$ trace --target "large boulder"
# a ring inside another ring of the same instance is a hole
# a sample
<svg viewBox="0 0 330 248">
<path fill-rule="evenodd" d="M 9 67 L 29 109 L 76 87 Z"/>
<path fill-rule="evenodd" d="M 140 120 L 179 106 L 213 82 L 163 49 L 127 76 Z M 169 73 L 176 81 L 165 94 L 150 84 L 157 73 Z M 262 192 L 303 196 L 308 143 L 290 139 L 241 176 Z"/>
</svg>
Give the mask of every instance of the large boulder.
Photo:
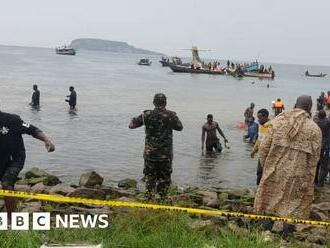
<svg viewBox="0 0 330 248">
<path fill-rule="evenodd" d="M 80 177 L 79 186 L 88 187 L 93 187 L 97 185 L 102 185 L 103 181 L 103 177 L 102 177 L 94 171 L 93 171 L 81 175 Z"/>
<path fill-rule="evenodd" d="M 132 188 L 136 188 L 137 186 L 137 181 L 133 179 L 125 178 L 127 179 L 124 179 L 118 182 L 118 187 L 125 188 L 125 189 Z"/>
<path fill-rule="evenodd" d="M 24 182 L 29 185 L 33 185 L 37 184 L 41 182 L 45 185 L 49 186 L 53 186 L 58 184 L 61 183 L 61 182 L 58 177 L 55 176 L 50 174 L 45 171 L 35 167 L 25 173 L 25 179 L 22 181 L 26 181 Z"/>
<path fill-rule="evenodd" d="M 100 189 L 83 188 L 80 188 L 76 189 L 72 192 L 67 195 L 67 196 L 74 197 L 86 198 L 93 199 L 99 199 L 104 200 L 106 196 L 104 191 Z"/>
<path fill-rule="evenodd" d="M 35 178 L 45 177 L 49 175 L 47 172 L 36 167 L 34 167 L 32 168 L 25 173 L 25 177 L 26 179 Z"/>
</svg>

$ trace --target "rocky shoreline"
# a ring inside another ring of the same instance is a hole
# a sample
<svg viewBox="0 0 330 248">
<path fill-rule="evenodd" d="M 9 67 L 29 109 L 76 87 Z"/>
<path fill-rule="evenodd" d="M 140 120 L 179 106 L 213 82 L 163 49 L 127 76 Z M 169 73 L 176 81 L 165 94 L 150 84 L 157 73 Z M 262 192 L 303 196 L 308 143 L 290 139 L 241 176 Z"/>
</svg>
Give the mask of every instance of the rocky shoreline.
<svg viewBox="0 0 330 248">
<path fill-rule="evenodd" d="M 138 189 L 138 182 L 132 179 L 124 179 L 118 182 L 117 187 L 107 186 L 103 185 L 103 177 L 93 171 L 81 175 L 79 181 L 78 185 L 67 185 L 62 183 L 59 178 L 46 172 L 46 171 L 36 168 L 32 168 L 25 173 L 24 178 L 20 179 L 15 186 L 15 190 L 34 193 L 42 193 L 46 194 L 106 200 L 132 201 L 145 202 L 143 191 Z M 201 208 L 202 209 L 215 209 L 245 213 L 253 213 L 253 206 L 255 190 L 238 188 L 234 189 L 228 189 L 206 190 L 195 187 L 191 188 L 183 188 L 172 186 L 169 193 L 169 203 L 176 206 Z M 27 200 L 20 200 L 18 207 L 20 212 L 36 212 L 45 211 L 58 214 L 64 213 L 68 214 L 72 213 L 93 214 L 116 214 L 116 211 L 127 211 L 127 209 L 117 209 L 86 204 L 78 204 L 74 205 L 59 203 L 43 202 L 29 199 Z M 234 232 L 248 232 L 249 226 L 255 224 L 254 220 L 229 217 L 214 217 L 192 216 L 191 227 L 198 229 L 203 228 L 206 226 L 213 226 L 217 227 L 226 226 Z M 312 243 L 314 247 L 325 245 L 328 241 L 329 232 L 325 227 L 296 224 L 296 231 L 293 235 L 292 239 L 296 242 Z M 325 187 L 316 189 L 315 196 L 315 200 L 311 212 L 310 218 L 314 220 L 330 221 L 330 186 L 326 185 Z M 271 231 L 267 231 L 263 232 L 265 240 L 272 240 L 278 238 L 282 230 L 280 223 L 276 223 Z M 0 209 L 4 210 L 4 202 L 0 199 Z"/>
</svg>

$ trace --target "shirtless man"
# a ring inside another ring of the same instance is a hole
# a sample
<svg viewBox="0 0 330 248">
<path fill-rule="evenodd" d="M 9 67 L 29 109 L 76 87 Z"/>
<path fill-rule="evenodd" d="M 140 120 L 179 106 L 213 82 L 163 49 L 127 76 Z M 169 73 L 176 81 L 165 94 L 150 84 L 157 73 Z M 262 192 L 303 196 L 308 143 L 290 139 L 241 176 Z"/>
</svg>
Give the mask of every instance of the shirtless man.
<svg viewBox="0 0 330 248">
<path fill-rule="evenodd" d="M 222 147 L 216 132 L 218 129 L 219 134 L 224 138 L 225 143 L 229 142 L 228 141 L 220 128 L 218 123 L 214 121 L 213 120 L 213 115 L 208 113 L 207 117 L 207 121 L 202 127 L 202 137 L 201 135 L 202 150 L 204 150 L 204 142 L 206 145 L 206 151 L 208 152 L 212 152 L 214 148 L 216 151 L 220 152 L 222 151 Z M 206 141 L 205 143 L 205 133 L 207 134 Z"/>
</svg>

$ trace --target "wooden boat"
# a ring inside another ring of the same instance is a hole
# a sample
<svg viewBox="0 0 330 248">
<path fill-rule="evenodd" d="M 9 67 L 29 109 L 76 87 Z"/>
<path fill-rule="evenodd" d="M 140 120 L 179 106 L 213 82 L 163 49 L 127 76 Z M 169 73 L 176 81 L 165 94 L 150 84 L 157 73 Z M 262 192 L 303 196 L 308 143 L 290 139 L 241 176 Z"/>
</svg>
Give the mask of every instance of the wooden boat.
<svg viewBox="0 0 330 248">
<path fill-rule="evenodd" d="M 139 63 L 138 61 L 138 65 L 150 66 L 152 63 L 152 61 L 148 59 L 144 58 L 142 59 L 140 59 Z"/>
<path fill-rule="evenodd" d="M 65 55 L 75 55 L 76 53 L 75 49 L 71 48 L 71 47 L 64 46 L 62 47 L 57 47 L 56 50 L 56 54 Z"/>
<path fill-rule="evenodd" d="M 319 74 L 309 74 L 309 73 L 307 70 L 305 73 L 305 76 L 310 77 L 326 77 L 327 75 L 328 74 L 323 74 L 322 72 Z"/>
<path fill-rule="evenodd" d="M 223 75 L 227 73 L 223 70 L 211 70 L 203 68 L 198 69 L 194 69 L 190 67 L 186 66 L 170 64 L 168 66 L 170 67 L 173 72 L 182 73 L 189 73 L 204 74 L 221 75 Z"/>
<path fill-rule="evenodd" d="M 244 71 L 243 76 L 248 77 L 254 77 L 261 78 L 274 79 L 275 75 L 274 71 L 273 73 L 271 72 L 272 73 L 266 72 L 245 72 Z"/>
</svg>

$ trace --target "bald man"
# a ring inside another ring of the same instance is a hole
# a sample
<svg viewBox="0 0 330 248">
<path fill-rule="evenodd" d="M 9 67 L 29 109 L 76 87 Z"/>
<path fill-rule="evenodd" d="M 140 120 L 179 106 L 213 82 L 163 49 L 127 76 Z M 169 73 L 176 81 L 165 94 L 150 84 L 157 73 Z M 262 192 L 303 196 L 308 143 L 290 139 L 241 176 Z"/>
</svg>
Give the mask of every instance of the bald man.
<svg viewBox="0 0 330 248">
<path fill-rule="evenodd" d="M 320 154 L 321 140 L 321 133 L 320 129 L 311 119 L 312 98 L 306 95 L 298 97 L 295 107 L 292 111 L 280 115 L 272 121 L 272 125 L 259 148 L 259 158 L 263 173 L 255 198 L 254 207 L 257 214 L 262 214 L 273 215 L 282 217 L 305 218 L 309 217 L 314 191 L 314 180 L 316 169 Z"/>
</svg>

